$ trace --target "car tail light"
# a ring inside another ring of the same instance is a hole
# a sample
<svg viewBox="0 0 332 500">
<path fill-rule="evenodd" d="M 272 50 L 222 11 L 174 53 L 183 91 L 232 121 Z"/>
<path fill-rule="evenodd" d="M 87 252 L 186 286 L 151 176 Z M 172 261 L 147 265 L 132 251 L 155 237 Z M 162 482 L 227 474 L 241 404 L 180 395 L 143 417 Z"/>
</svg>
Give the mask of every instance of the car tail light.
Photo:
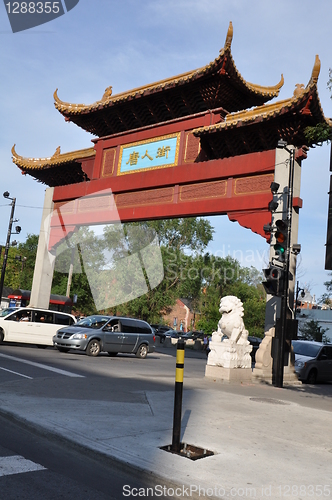
<svg viewBox="0 0 332 500">
<path fill-rule="evenodd" d="M 155 343 L 155 339 L 156 339 L 154 334 L 153 336 L 153 340 Z"/>
</svg>

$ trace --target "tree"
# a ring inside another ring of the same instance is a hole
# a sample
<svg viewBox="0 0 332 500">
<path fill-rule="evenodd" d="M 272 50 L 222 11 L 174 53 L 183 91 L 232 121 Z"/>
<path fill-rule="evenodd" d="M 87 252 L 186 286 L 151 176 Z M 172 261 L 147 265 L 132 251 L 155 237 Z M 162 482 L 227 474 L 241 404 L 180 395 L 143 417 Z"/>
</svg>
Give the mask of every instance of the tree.
<svg viewBox="0 0 332 500">
<path fill-rule="evenodd" d="M 98 272 L 105 265 L 105 261 L 103 252 L 104 246 L 104 242 L 101 238 L 96 238 L 95 233 L 87 227 L 81 227 L 67 240 L 61 243 L 57 249 L 56 255 L 55 266 L 51 293 L 66 296 L 70 264 L 73 265 L 73 271 L 71 289 L 71 296 L 77 295 L 77 305 L 73 309 L 85 314 L 91 314 L 97 311 L 94 300 L 93 291 L 98 287 Z"/>
<path fill-rule="evenodd" d="M 38 235 L 28 234 L 25 243 L 19 243 L 17 247 L 10 247 L 9 249 L 5 275 L 5 286 L 15 289 L 31 290 L 38 242 Z"/>
<path fill-rule="evenodd" d="M 311 319 L 299 324 L 300 338 L 302 340 L 306 340 L 320 342 L 328 343 L 328 338 L 324 335 L 327 330 L 321 327 L 317 320 Z"/>
<path fill-rule="evenodd" d="M 332 132 L 332 128 L 328 124 L 324 122 L 325 123 L 320 123 L 313 127 L 312 126 L 306 127 L 305 131 L 305 136 L 307 140 L 309 146 L 315 147 L 315 145 L 321 146 L 323 143 L 331 140 Z M 328 88 L 332 93 L 332 70 L 330 67 L 329 72 L 329 79 L 327 83 Z M 331 97 L 332 99 L 332 94 Z"/>
<path fill-rule="evenodd" d="M 115 307 L 117 314 L 122 314 L 139 317 L 151 323 L 160 321 L 162 316 L 170 311 L 171 307 L 179 297 L 187 297 L 197 301 L 201 290 L 201 282 L 200 273 L 197 266 L 199 259 L 199 253 L 203 251 L 212 238 L 213 230 L 210 224 L 207 220 L 199 218 L 188 218 L 145 222 L 138 225 L 148 236 L 145 241 L 151 240 L 153 234 L 157 234 L 161 251 L 164 274 L 163 280 L 156 286 L 152 288 L 148 286 L 147 292 L 134 299 Z M 134 234 L 138 224 L 125 225 L 125 234 Z M 129 245 L 130 252 L 139 251 L 134 245 Z"/>
<path fill-rule="evenodd" d="M 209 222 L 199 218 L 164 220 L 136 223 L 107 225 L 104 229 L 103 235 L 98 237 L 88 228 L 82 228 L 74 233 L 69 240 L 61 244 L 58 249 L 52 288 L 52 293 L 66 294 L 68 272 L 71 262 L 74 266 L 71 290 L 71 294 L 78 294 L 77 308 L 83 312 L 90 313 L 100 310 L 106 312 L 137 317 L 152 322 L 159 321 L 162 314 L 168 311 L 178 297 L 184 294 L 193 296 L 200 293 L 200 283 L 199 276 L 193 278 L 190 273 L 195 255 L 202 251 L 212 238 L 213 230 Z M 79 245 L 80 251 L 73 254 L 73 249 Z"/>
<path fill-rule="evenodd" d="M 206 256 L 205 263 L 205 283 L 203 289 L 200 313 L 200 319 L 197 324 L 197 327 L 210 334 L 217 329 L 218 322 L 220 318 L 219 307 L 220 299 L 225 296 L 230 295 L 235 295 L 243 302 L 244 310 L 244 324 L 250 335 L 264 337 L 265 305 L 265 293 L 261 284 L 262 278 L 261 274 L 257 274 L 257 269 L 242 268 L 238 261 L 230 257 L 222 258 L 211 256 Z M 210 268 L 210 274 L 207 273 Z"/>
</svg>

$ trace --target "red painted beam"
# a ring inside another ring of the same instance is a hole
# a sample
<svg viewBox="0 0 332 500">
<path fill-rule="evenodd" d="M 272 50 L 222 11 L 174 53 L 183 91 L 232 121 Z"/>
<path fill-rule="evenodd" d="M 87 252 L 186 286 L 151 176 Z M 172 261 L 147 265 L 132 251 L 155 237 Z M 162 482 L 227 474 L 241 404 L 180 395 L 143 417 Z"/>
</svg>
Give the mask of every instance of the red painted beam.
<svg viewBox="0 0 332 500">
<path fill-rule="evenodd" d="M 54 191 L 53 202 L 59 202 L 66 201 L 93 194 L 106 189 L 110 189 L 114 194 L 118 193 L 179 184 L 189 184 L 195 182 L 222 179 L 243 176 L 253 173 L 265 173 L 274 172 L 275 158 L 275 150 L 256 153 L 229 158 L 197 163 L 184 164 L 173 167 L 159 169 L 110 177 L 77 184 L 55 187 Z"/>
</svg>

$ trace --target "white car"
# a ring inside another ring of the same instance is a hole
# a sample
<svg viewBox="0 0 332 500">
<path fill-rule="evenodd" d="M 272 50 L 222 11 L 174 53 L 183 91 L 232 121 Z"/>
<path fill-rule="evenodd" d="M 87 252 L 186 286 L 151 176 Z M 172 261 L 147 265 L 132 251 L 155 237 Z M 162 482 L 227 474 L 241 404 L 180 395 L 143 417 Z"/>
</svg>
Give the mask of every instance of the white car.
<svg viewBox="0 0 332 500">
<path fill-rule="evenodd" d="M 61 312 L 27 307 L 23 307 L 13 311 L 5 316 L 0 318 L 0 343 L 5 341 L 12 342 L 35 344 L 39 346 L 53 346 L 53 337 L 58 329 L 62 326 L 68 326 L 74 324 L 76 321 L 73 315 Z"/>
</svg>

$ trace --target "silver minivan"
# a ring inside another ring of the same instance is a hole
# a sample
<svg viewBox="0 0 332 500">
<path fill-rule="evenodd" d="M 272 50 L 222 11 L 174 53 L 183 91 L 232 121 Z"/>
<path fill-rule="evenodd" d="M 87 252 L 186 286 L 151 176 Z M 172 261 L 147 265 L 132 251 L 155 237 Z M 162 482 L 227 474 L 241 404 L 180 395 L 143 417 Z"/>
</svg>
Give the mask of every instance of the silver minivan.
<svg viewBox="0 0 332 500">
<path fill-rule="evenodd" d="M 59 329 L 53 339 L 54 346 L 61 352 L 68 352 L 70 349 L 84 351 L 90 356 L 98 356 L 101 351 L 107 352 L 110 356 L 114 356 L 120 353 L 131 353 L 142 359 L 146 358 L 147 354 L 155 350 L 155 336 L 149 324 L 144 321 L 131 318 L 102 315 L 93 315 L 82 319 L 74 325 Z"/>
</svg>

